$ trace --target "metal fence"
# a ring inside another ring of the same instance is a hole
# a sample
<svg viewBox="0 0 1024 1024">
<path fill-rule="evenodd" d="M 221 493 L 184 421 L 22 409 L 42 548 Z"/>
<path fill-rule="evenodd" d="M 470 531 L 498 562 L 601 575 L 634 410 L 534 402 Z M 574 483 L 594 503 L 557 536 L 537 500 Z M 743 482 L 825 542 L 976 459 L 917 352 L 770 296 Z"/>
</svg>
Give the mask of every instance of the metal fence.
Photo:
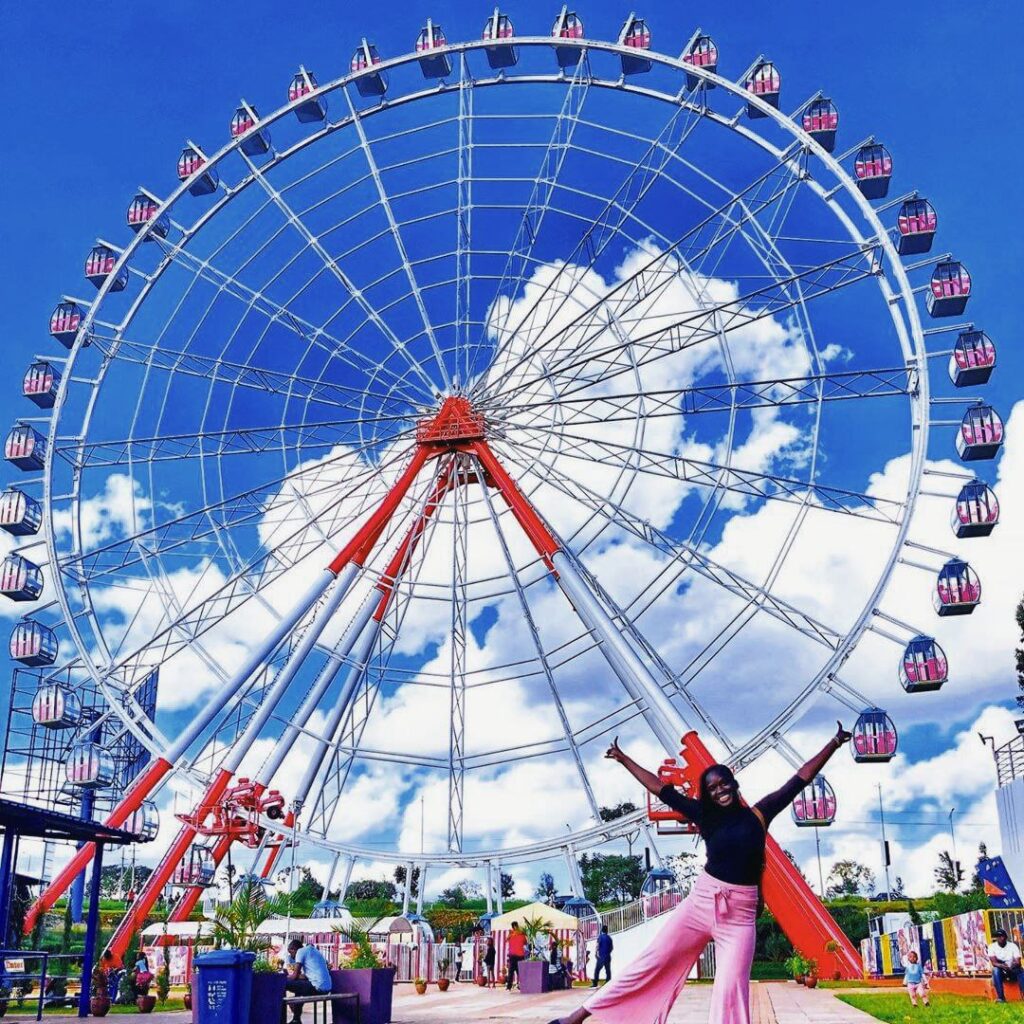
<svg viewBox="0 0 1024 1024">
<path fill-rule="evenodd" d="M 1024 736 L 1017 736 L 994 751 L 998 785 L 1003 787 L 1024 774 Z"/>
</svg>

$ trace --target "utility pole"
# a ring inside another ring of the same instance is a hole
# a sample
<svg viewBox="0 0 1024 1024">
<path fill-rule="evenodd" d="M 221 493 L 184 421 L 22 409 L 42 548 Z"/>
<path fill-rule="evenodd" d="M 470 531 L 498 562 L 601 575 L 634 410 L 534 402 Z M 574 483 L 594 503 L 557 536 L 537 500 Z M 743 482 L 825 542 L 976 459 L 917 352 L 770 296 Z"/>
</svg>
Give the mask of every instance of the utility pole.
<svg viewBox="0 0 1024 1024">
<path fill-rule="evenodd" d="M 949 820 L 952 846 L 954 870 L 955 891 L 959 891 L 961 878 L 961 872 L 957 853 L 954 824 L 954 815 L 956 808 L 952 807 L 949 813 Z"/>
<path fill-rule="evenodd" d="M 815 825 L 816 852 L 819 876 L 819 887 L 821 899 L 824 900 L 825 896 L 825 890 L 823 878 L 820 849 L 820 833 L 819 828 Z"/>
<path fill-rule="evenodd" d="M 889 867 L 889 850 L 886 837 L 881 785 L 877 783 L 876 787 L 878 791 L 879 808 L 882 843 L 882 855 L 883 865 L 886 883 L 886 895 L 887 901 L 892 901 Z"/>
</svg>

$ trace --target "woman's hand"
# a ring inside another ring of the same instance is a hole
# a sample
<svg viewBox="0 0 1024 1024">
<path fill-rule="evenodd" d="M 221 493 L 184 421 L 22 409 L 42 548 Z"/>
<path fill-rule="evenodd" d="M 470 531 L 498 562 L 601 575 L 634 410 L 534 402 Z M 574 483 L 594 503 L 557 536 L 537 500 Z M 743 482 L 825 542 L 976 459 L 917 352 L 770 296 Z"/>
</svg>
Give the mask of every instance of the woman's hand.
<svg viewBox="0 0 1024 1024">
<path fill-rule="evenodd" d="M 617 735 L 606 752 L 604 757 L 616 761 L 621 764 L 625 764 L 628 756 L 622 751 L 618 744 Z"/>
<path fill-rule="evenodd" d="M 837 747 L 841 747 L 852 738 L 852 733 L 843 728 L 841 721 L 837 720 L 837 732 L 834 739 L 836 743 Z"/>
</svg>

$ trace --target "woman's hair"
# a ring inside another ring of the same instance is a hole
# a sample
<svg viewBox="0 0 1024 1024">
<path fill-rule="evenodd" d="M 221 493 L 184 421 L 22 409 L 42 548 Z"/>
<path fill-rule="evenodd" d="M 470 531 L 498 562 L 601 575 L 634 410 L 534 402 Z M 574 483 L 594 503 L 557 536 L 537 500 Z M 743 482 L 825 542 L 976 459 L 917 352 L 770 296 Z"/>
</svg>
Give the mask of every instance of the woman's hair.
<svg viewBox="0 0 1024 1024">
<path fill-rule="evenodd" d="M 733 772 L 728 766 L 720 764 L 713 764 L 704 770 L 700 776 L 698 796 L 702 809 L 706 811 L 717 806 L 710 796 L 708 784 L 709 777 L 713 772 L 721 775 L 733 788 L 736 793 L 739 787 Z"/>
</svg>

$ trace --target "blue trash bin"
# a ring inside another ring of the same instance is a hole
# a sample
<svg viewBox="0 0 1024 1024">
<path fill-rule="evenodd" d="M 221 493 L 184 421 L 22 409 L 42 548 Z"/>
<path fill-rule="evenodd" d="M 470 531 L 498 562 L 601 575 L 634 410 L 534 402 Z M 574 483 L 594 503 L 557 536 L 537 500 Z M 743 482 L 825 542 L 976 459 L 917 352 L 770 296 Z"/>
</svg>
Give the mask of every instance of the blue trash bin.
<svg viewBox="0 0 1024 1024">
<path fill-rule="evenodd" d="M 255 958 L 255 953 L 229 949 L 208 952 L 195 958 L 198 990 L 193 995 L 197 1024 L 238 1024 L 247 1020 L 249 1014 L 252 983 L 252 965 Z"/>
</svg>

